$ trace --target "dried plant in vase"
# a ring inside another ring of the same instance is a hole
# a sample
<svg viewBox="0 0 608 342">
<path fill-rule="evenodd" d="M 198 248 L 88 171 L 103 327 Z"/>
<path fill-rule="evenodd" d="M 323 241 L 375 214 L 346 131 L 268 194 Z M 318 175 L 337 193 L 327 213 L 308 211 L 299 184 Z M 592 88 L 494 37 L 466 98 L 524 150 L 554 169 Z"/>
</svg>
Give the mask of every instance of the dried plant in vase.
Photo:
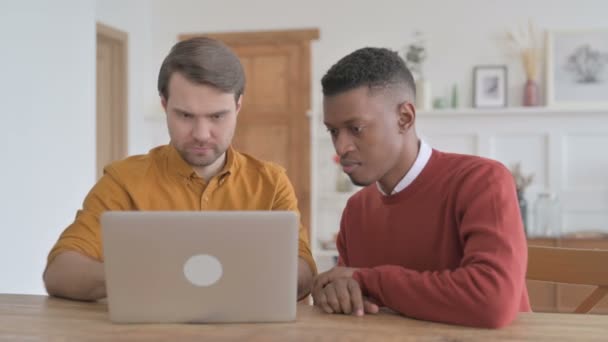
<svg viewBox="0 0 608 342">
<path fill-rule="evenodd" d="M 521 163 L 516 163 L 509 169 L 514 178 L 516 186 L 517 193 L 524 193 L 526 188 L 531 184 L 534 178 L 534 174 L 524 175 L 521 169 Z"/>
<path fill-rule="evenodd" d="M 527 187 L 532 183 L 534 178 L 534 174 L 524 175 L 521 169 L 521 163 L 516 163 L 509 169 L 512 175 L 516 186 L 517 196 L 522 217 L 522 221 L 527 232 L 528 224 L 528 205 L 527 201 L 524 196 L 524 193 Z"/>
<path fill-rule="evenodd" d="M 528 24 L 527 30 L 521 27 L 516 30 L 512 30 L 507 33 L 509 40 L 521 57 L 522 63 L 527 79 L 524 90 L 523 105 L 526 106 L 535 106 L 539 105 L 539 89 L 537 80 L 539 69 L 539 58 L 540 50 L 537 39 L 538 33 L 531 21 Z"/>
</svg>

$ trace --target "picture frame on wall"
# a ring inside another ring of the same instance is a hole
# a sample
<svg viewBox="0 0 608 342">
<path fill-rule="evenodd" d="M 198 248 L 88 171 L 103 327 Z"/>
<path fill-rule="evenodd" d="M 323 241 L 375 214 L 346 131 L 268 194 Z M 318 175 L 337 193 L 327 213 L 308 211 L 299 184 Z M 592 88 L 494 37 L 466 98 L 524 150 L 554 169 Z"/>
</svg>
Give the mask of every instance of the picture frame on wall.
<svg viewBox="0 0 608 342">
<path fill-rule="evenodd" d="M 473 107 L 480 108 L 499 108 L 507 106 L 507 67 L 504 65 L 486 65 L 484 66 L 475 66 L 473 72 Z"/>
<path fill-rule="evenodd" d="M 546 104 L 551 107 L 608 108 L 608 28 L 603 29 L 573 30 L 552 30 L 547 32 L 546 39 Z"/>
</svg>

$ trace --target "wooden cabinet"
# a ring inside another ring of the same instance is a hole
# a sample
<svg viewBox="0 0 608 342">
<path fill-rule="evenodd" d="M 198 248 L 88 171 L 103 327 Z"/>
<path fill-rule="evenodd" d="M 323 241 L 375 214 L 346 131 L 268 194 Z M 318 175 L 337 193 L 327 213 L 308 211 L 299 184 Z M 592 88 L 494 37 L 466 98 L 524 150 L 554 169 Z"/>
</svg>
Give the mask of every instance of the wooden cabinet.
<svg viewBox="0 0 608 342">
<path fill-rule="evenodd" d="M 527 284 L 532 310 L 536 312 L 573 312 L 576 307 L 582 302 L 585 297 L 591 293 L 594 287 L 590 286 L 561 284 L 557 284 L 531 280 L 527 280 Z M 561 247 L 568 248 L 599 249 L 603 249 L 608 250 L 608 239 L 604 238 L 575 238 L 559 239 L 533 238 L 535 239 L 528 239 L 528 245 Z M 599 302 L 590 313 L 595 313 L 608 314 L 608 297 Z"/>
</svg>

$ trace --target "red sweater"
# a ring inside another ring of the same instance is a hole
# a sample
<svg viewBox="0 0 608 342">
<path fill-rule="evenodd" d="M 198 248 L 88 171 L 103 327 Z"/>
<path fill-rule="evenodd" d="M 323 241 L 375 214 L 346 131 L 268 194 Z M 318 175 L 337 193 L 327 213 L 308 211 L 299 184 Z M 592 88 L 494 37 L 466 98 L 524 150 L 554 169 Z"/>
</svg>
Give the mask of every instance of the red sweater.
<svg viewBox="0 0 608 342">
<path fill-rule="evenodd" d="M 419 176 L 405 189 L 395 195 L 383 196 L 374 184 L 363 189 L 350 198 L 343 213 L 337 244 L 340 256 L 339 265 L 361 268 L 353 274 L 365 294 L 382 305 L 412 318 L 478 327 L 497 328 L 509 324 L 519 311 L 530 311 L 525 279 L 527 263 L 527 244 L 522 223 L 513 179 L 509 171 L 498 162 L 478 157 L 446 153 L 433 150 L 431 158 Z"/>
</svg>

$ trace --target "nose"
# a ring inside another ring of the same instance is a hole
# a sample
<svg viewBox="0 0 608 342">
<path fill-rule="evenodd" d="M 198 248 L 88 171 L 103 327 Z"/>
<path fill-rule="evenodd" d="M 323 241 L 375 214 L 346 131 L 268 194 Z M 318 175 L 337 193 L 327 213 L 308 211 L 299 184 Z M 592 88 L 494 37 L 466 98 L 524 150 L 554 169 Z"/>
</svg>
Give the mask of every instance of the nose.
<svg viewBox="0 0 608 342">
<path fill-rule="evenodd" d="M 344 132 L 338 131 L 338 135 L 334 138 L 333 143 L 337 154 L 342 157 L 343 156 L 349 152 L 353 151 L 354 149 L 354 145 L 352 140 L 350 136 Z"/>
<path fill-rule="evenodd" d="M 192 129 L 192 137 L 196 140 L 201 142 L 205 142 L 209 140 L 211 136 L 211 125 L 205 120 L 203 120 L 199 118 L 199 119 L 195 120 Z"/>
</svg>

